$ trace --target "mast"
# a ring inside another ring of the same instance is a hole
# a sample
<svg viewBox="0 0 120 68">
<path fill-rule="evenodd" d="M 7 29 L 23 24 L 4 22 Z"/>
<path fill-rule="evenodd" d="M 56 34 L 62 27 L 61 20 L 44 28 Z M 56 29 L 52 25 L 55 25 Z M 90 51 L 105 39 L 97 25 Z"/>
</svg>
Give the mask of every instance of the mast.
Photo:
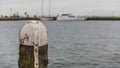
<svg viewBox="0 0 120 68">
<path fill-rule="evenodd" d="M 12 16 L 12 13 L 13 11 L 10 7 L 10 16 Z"/>
<path fill-rule="evenodd" d="M 49 0 L 49 18 L 51 15 L 51 0 Z"/>
<path fill-rule="evenodd" d="M 43 10 L 44 6 L 44 0 L 42 0 L 41 5 L 41 17 L 45 16 L 43 15 L 44 9 Z"/>
<path fill-rule="evenodd" d="M 112 12 L 114 18 L 114 9 Z"/>
</svg>

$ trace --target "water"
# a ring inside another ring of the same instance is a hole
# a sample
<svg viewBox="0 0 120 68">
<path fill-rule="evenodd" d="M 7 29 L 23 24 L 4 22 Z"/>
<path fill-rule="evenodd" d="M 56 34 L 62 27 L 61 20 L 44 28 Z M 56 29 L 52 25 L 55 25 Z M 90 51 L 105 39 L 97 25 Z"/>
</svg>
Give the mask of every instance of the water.
<svg viewBox="0 0 120 68">
<path fill-rule="evenodd" d="M 46 26 L 48 30 L 49 49 L 49 63 L 48 68 L 120 68 L 120 21 L 48 21 L 50 22 L 44 21 L 44 23 Z M 26 21 L 10 21 L 12 22 L 6 21 L 0 21 L 0 63 L 0 68 L 18 68 L 17 60 L 18 58 L 18 46 L 19 46 L 18 42 L 18 38 L 19 30 L 24 23 Z"/>
</svg>

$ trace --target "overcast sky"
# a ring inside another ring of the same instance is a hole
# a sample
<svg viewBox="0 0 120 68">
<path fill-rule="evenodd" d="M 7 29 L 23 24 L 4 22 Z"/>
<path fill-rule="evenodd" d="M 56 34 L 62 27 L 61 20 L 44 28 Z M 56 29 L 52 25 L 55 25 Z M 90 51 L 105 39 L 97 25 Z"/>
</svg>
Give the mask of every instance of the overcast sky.
<svg viewBox="0 0 120 68">
<path fill-rule="evenodd" d="M 120 16 L 120 0 L 51 0 L 52 2 L 51 14 L 54 15 L 65 13 L 77 14 L 82 15 L 101 15 L 105 16 L 110 15 L 110 16 L 114 14 L 114 15 L 119 16 Z M 0 16 L 1 14 L 6 15 L 10 15 L 14 13 L 14 12 L 18 12 L 23 15 L 25 11 L 26 12 L 27 12 L 31 14 L 31 15 L 38 14 L 36 15 L 41 15 L 41 0 L 0 0 Z M 44 7 L 45 5 L 44 10 L 44 14 L 47 15 L 48 15 L 48 4 L 49 0 L 44 0 L 45 2 Z"/>
</svg>

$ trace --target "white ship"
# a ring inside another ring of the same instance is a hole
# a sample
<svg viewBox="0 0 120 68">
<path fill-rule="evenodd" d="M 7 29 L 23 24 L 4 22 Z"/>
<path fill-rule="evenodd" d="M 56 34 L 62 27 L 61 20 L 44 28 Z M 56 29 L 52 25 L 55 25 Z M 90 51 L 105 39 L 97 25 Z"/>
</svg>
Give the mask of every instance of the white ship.
<svg viewBox="0 0 120 68">
<path fill-rule="evenodd" d="M 81 20 L 79 21 L 84 21 L 86 18 L 87 17 L 77 16 L 70 14 L 63 14 L 59 16 L 57 16 L 57 20 L 72 20 L 75 21 L 73 20 L 78 21 Z"/>
</svg>

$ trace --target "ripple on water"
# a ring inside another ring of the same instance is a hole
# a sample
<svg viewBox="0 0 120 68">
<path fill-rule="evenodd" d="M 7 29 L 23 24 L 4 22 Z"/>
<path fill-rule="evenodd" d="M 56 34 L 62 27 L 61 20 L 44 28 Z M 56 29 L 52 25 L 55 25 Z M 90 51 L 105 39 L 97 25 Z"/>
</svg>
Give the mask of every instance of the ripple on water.
<svg viewBox="0 0 120 68">
<path fill-rule="evenodd" d="M 53 68 L 50 66 L 53 66 L 55 68 L 64 68 L 62 67 L 67 68 L 78 68 L 87 67 L 85 68 L 94 67 L 92 68 L 99 66 L 99 63 L 95 63 L 87 62 L 54 62 L 54 63 L 50 65 L 49 64 L 50 68 Z"/>
<path fill-rule="evenodd" d="M 18 44 L 16 44 L 16 41 L 10 41 L 6 42 L 1 42 L 2 44 L 0 47 L 0 68 L 15 68 L 19 65 L 17 65 L 18 61 Z"/>
</svg>

